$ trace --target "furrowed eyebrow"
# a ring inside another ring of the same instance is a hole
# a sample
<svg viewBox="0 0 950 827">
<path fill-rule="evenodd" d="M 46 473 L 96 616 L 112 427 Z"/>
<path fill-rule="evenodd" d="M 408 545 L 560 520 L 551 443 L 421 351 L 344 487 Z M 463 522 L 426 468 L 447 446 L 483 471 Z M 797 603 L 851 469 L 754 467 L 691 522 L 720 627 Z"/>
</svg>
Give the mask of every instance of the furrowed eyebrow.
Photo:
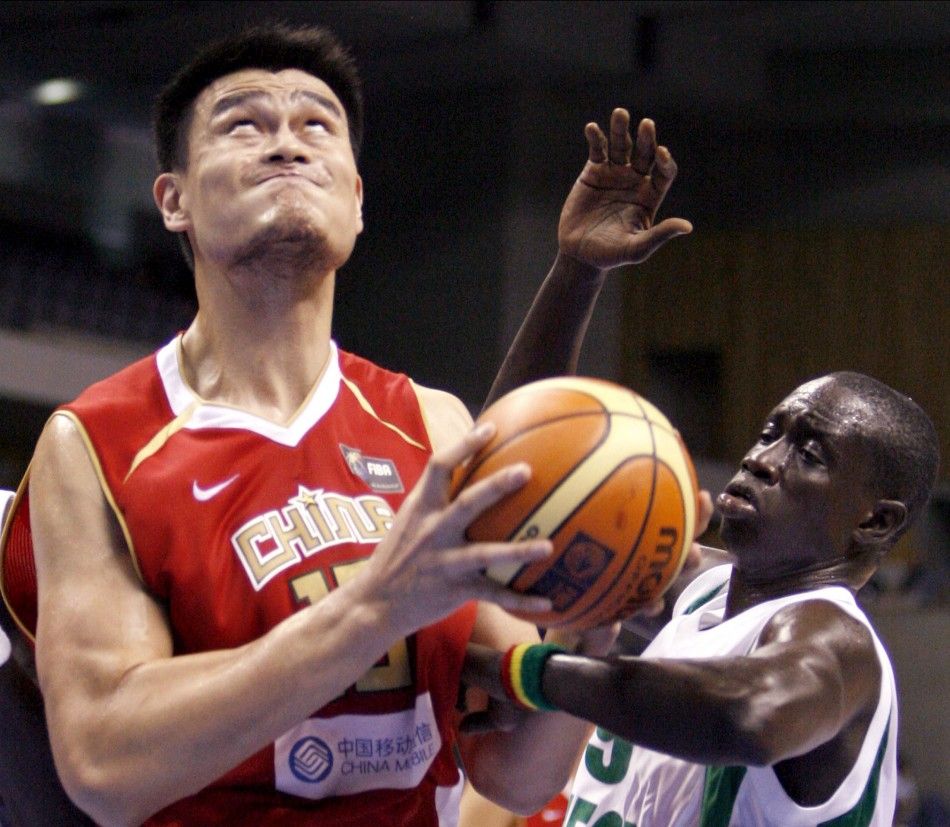
<svg viewBox="0 0 950 827">
<path fill-rule="evenodd" d="M 764 426 L 774 425 L 781 428 L 788 428 L 793 434 L 815 439 L 821 443 L 824 447 L 829 448 L 829 440 L 833 440 L 838 434 L 839 430 L 836 426 L 827 424 L 824 418 L 816 415 L 812 412 L 807 412 L 797 415 L 785 408 L 780 408 L 773 411 L 766 420 Z"/>
<path fill-rule="evenodd" d="M 209 117 L 214 118 L 229 110 L 240 106 L 252 100 L 267 98 L 267 94 L 261 91 L 248 91 L 244 92 L 236 92 L 220 99 L 214 104 Z"/>
<path fill-rule="evenodd" d="M 219 99 L 214 105 L 210 114 L 210 118 L 215 118 L 232 109 L 253 101 L 270 98 L 269 93 L 259 90 L 252 90 L 243 92 L 236 92 Z M 301 98 L 314 104 L 327 111 L 338 119 L 342 119 L 342 112 L 338 105 L 330 98 L 307 90 L 295 90 L 290 97 L 295 101 Z"/>
<path fill-rule="evenodd" d="M 300 98 L 307 100 L 327 110 L 337 118 L 342 120 L 343 114 L 340 108 L 332 99 L 314 92 L 306 90 L 297 90 L 292 93 L 291 98 L 293 100 Z"/>
</svg>

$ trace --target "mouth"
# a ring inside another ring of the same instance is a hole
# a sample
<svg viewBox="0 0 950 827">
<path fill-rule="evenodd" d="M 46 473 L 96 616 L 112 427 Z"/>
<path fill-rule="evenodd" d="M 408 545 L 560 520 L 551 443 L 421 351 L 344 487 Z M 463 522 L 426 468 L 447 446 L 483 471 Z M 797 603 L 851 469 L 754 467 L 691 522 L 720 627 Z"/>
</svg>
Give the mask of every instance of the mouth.
<svg viewBox="0 0 950 827">
<path fill-rule="evenodd" d="M 754 489 L 749 485 L 738 480 L 733 480 L 717 498 L 716 504 L 724 517 L 742 517 L 755 513 L 757 509 L 756 496 Z"/>
<path fill-rule="evenodd" d="M 305 169 L 288 166 L 277 168 L 272 168 L 257 181 L 258 185 L 273 181 L 284 181 L 288 180 L 307 183 L 321 189 L 326 189 L 332 185 L 334 178 L 326 164 L 318 162 L 308 165 Z"/>
<path fill-rule="evenodd" d="M 263 184 L 272 181 L 278 181 L 295 180 L 314 184 L 314 182 L 308 177 L 295 172 L 279 172 L 281 173 L 272 174 L 265 177 L 258 181 L 259 184 Z"/>
</svg>

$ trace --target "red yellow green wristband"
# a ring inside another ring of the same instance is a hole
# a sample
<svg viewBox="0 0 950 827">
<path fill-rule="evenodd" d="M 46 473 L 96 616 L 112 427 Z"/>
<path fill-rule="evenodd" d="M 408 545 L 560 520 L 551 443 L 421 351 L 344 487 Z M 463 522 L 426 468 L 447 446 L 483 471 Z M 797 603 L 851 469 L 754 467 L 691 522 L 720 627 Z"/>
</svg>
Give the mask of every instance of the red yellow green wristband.
<svg viewBox="0 0 950 827">
<path fill-rule="evenodd" d="M 523 643 L 511 647 L 502 658 L 500 666 L 501 682 L 508 697 L 519 707 L 535 711 L 541 710 L 552 711 L 558 709 L 545 698 L 541 688 L 541 680 L 545 664 L 548 658 L 555 654 L 566 652 L 562 647 L 552 644 L 531 644 Z"/>
</svg>

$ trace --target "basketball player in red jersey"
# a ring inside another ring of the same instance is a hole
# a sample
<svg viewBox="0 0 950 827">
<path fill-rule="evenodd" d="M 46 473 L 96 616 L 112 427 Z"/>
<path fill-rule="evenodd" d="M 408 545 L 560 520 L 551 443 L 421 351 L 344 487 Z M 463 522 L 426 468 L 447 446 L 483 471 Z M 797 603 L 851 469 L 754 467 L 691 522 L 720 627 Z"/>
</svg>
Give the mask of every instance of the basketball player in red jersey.
<svg viewBox="0 0 950 827">
<path fill-rule="evenodd" d="M 466 641 L 502 648 L 537 634 L 501 610 L 545 608 L 546 601 L 510 593 L 482 575 L 487 564 L 531 560 L 550 552 L 547 542 L 467 544 L 464 526 L 528 477 L 520 465 L 502 470 L 452 503 L 446 498 L 450 471 L 490 438 L 489 428 L 474 429 L 461 401 L 336 349 L 330 335 L 335 271 L 348 259 L 362 226 L 362 184 L 354 161 L 363 129 L 358 83 L 350 60 L 326 31 L 266 27 L 204 52 L 179 75 L 159 101 L 158 136 L 162 170 L 153 189 L 167 228 L 184 238 L 195 273 L 199 312 L 188 330 L 151 357 L 92 387 L 52 417 L 41 438 L 7 533 L 6 555 L 34 546 L 39 597 L 35 648 L 57 769 L 72 800 L 102 824 L 451 824 L 456 783 L 454 708 Z M 581 199 L 568 205 L 562 253 L 598 268 L 645 256 L 689 225 L 671 220 L 652 225 L 676 167 L 645 121 L 633 152 L 626 112 L 611 119 L 612 142 L 590 126 L 591 159 Z M 534 811 L 556 791 L 511 778 L 532 759 L 568 769 L 588 727 L 566 715 L 528 717 L 509 733 L 465 736 L 456 745 L 474 786 L 513 810 Z M 604 236 L 603 209 L 618 211 L 617 186 L 626 218 Z M 596 654 L 593 636 L 575 643 Z M 21 624 L 30 632 L 32 620 L 19 606 Z"/>
</svg>

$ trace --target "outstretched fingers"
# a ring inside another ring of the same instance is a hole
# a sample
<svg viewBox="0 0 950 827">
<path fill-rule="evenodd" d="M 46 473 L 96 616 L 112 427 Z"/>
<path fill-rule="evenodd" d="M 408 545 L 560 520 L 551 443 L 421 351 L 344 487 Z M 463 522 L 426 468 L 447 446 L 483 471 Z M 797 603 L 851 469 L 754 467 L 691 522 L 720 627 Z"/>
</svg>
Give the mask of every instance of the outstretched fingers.
<svg viewBox="0 0 950 827">
<path fill-rule="evenodd" d="M 677 174 L 678 168 L 668 149 L 664 146 L 656 147 L 655 162 L 651 177 L 651 186 L 654 192 L 657 206 L 661 203 Z"/>
<path fill-rule="evenodd" d="M 648 229 L 629 236 L 626 251 L 626 260 L 632 263 L 639 263 L 645 260 L 663 245 L 673 238 L 690 233 L 693 228 L 691 223 L 685 219 L 675 218 L 668 218 Z"/>
<path fill-rule="evenodd" d="M 655 162 L 657 149 L 655 124 L 651 119 L 643 118 L 638 125 L 636 143 L 636 152 L 632 162 L 633 167 L 637 173 L 644 177 L 650 174 Z"/>
<path fill-rule="evenodd" d="M 454 522 L 466 527 L 485 511 L 505 497 L 521 488 L 531 477 L 531 468 L 526 462 L 515 462 L 496 471 L 461 490 L 449 508 Z"/>
<path fill-rule="evenodd" d="M 612 111 L 610 122 L 609 157 L 610 164 L 621 165 L 626 165 L 630 163 L 633 144 L 629 129 L 630 123 L 630 117 L 628 111 L 622 108 L 617 108 Z"/>
<path fill-rule="evenodd" d="M 456 468 L 474 455 L 491 440 L 497 430 L 493 422 L 485 421 L 477 425 L 469 431 L 459 440 L 435 452 L 430 458 L 424 473 L 418 485 L 419 499 L 433 507 L 446 504 L 452 476 Z"/>
<path fill-rule="evenodd" d="M 589 151 L 589 162 L 597 164 L 604 163 L 607 159 L 607 150 L 608 144 L 607 139 L 597 123 L 591 122 L 585 126 L 585 136 L 588 143 Z"/>
</svg>

